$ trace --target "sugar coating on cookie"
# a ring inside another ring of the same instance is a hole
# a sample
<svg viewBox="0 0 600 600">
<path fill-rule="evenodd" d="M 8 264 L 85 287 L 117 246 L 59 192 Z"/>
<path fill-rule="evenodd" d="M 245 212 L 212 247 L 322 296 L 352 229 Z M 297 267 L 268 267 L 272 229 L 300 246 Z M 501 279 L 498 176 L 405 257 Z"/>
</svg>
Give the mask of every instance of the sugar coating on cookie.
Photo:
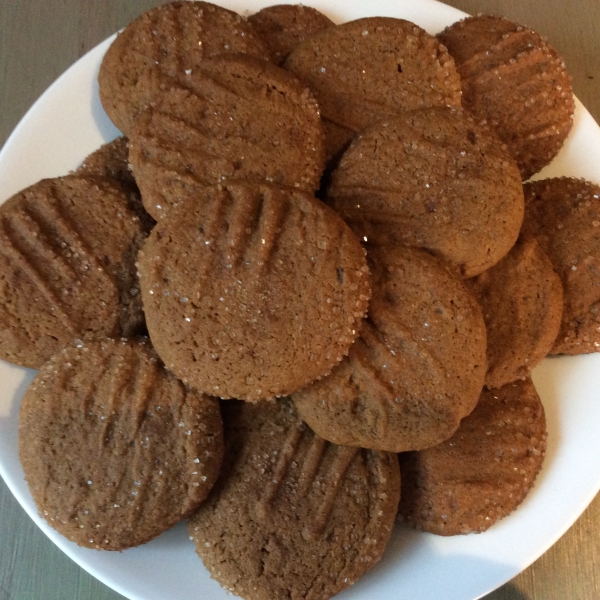
<svg viewBox="0 0 600 600">
<path fill-rule="evenodd" d="M 135 265 L 138 251 L 146 235 L 139 218 L 129 207 L 127 193 L 106 179 L 72 175 L 60 178 L 43 180 L 14 195 L 0 207 L 0 321 L 0 356 L 5 360 L 36 369 L 74 339 L 136 334 L 144 326 Z"/>
<path fill-rule="evenodd" d="M 327 189 L 327 201 L 350 225 L 360 238 L 373 245 L 386 246 L 399 244 L 425 248 L 448 261 L 465 277 L 471 277 L 490 267 L 507 254 L 517 239 L 523 218 L 523 191 L 518 169 L 504 146 L 488 128 L 478 125 L 470 115 L 458 108 L 433 107 L 412 111 L 380 122 L 360 133 L 343 155 Z"/>
<path fill-rule="evenodd" d="M 544 408 L 530 379 L 505 385 L 497 390 L 484 390 L 475 410 L 464 419 L 456 433 L 446 442 L 420 452 L 399 454 L 402 480 L 402 494 L 398 516 L 414 527 L 439 535 L 454 535 L 485 531 L 497 521 L 512 512 L 525 498 L 541 468 L 546 449 L 546 426 Z"/>
<path fill-rule="evenodd" d="M 460 279 L 448 271 L 439 260 L 422 250 L 396 247 L 387 249 L 368 249 L 373 289 L 368 316 L 360 329 L 360 336 L 351 348 L 348 355 L 329 375 L 292 395 L 299 414 L 319 435 L 335 443 L 395 452 L 422 449 L 439 443 L 451 436 L 458 427 L 461 420 L 473 410 L 482 389 L 486 367 L 486 333 L 481 311 L 473 296 Z"/>
<path fill-rule="evenodd" d="M 248 20 L 265 42 L 270 51 L 275 63 L 280 64 L 284 61 L 292 49 L 309 37 L 319 31 L 335 25 L 329 18 L 315 8 L 298 4 L 294 5 L 288 4 L 267 7 L 248 17 Z"/>
<path fill-rule="evenodd" d="M 129 162 L 129 142 L 128 138 L 121 136 L 105 144 L 85 158 L 82 163 L 75 172 L 76 175 L 99 177 L 109 180 L 122 188 L 127 195 L 129 208 L 138 216 L 145 230 L 149 232 L 155 224 L 154 220 L 146 211 L 142 203 L 141 195 Z"/>
<path fill-rule="evenodd" d="M 228 590 L 248 600 L 271 600 L 275 598 L 326 600 L 348 587 L 378 562 L 391 535 L 400 493 L 400 481 L 396 454 L 337 446 L 327 442 L 316 435 L 301 421 L 288 399 L 254 405 L 246 403 L 224 403 L 224 422 L 226 434 L 226 453 L 223 472 L 206 502 L 188 522 L 188 530 L 198 553 L 212 577 Z"/>
<path fill-rule="evenodd" d="M 155 348 L 169 369 L 188 384 L 218 397 L 257 400 L 291 393 L 330 371 L 348 351 L 367 308 L 370 286 L 365 254 L 356 237 L 338 215 L 312 196 L 287 188 L 238 182 L 226 182 L 221 186 L 202 188 L 196 197 L 183 202 L 163 218 L 154 229 L 139 256 L 140 281 L 148 329 Z"/>
<path fill-rule="evenodd" d="M 384 118 L 388 118 L 400 112 L 430 106 L 461 106 L 461 85 L 453 60 L 442 45 L 435 38 L 413 23 L 399 19 L 380 17 L 370 17 L 349 22 L 317 33 L 295 48 L 285 61 L 284 67 L 306 84 L 313 91 L 321 109 L 324 121 L 332 121 L 336 136 L 326 138 L 328 161 L 338 156 L 356 132 Z"/>
<path fill-rule="evenodd" d="M 24 396 L 19 417 L 19 454 L 29 487 L 39 512 L 50 525 L 70 540 L 90 549 L 121 550 L 147 542 L 190 514 L 206 497 L 219 472 L 223 451 L 223 431 L 218 401 L 186 387 L 165 369 L 146 338 L 80 342 L 61 351 L 42 367 Z"/>
<path fill-rule="evenodd" d="M 243 18 L 234 12 L 213 4 L 201 1 L 177 1 L 156 7 L 138 17 L 123 30 L 109 48 L 102 62 L 98 76 L 100 99 L 105 110 L 113 122 L 125 135 L 129 135 L 139 111 L 148 104 L 162 83 L 183 80 L 200 65 L 205 58 L 228 52 L 248 53 L 269 60 L 270 53 L 251 25 Z"/>
<path fill-rule="evenodd" d="M 580 354 L 600 351 L 600 185 L 581 179 L 563 177 L 532 182 L 525 185 L 525 216 L 522 233 L 535 237 L 551 261 L 561 280 L 564 292 L 564 306 L 561 325 L 551 354 Z"/>
<path fill-rule="evenodd" d="M 463 107 L 489 124 L 508 147 L 516 161 L 524 181 L 551 162 L 562 146 L 572 127 L 574 107 L 571 79 L 562 60 L 544 38 L 532 30 L 500 17 L 482 15 L 464 19 L 448 27 L 437 36 L 454 58 L 463 85 Z"/>
<path fill-rule="evenodd" d="M 549 259 L 534 238 L 520 238 L 508 255 L 490 269 L 468 281 L 481 306 L 487 330 L 487 362 L 486 385 L 490 388 L 496 388 L 529 375 L 531 371 L 550 351 L 556 339 L 561 323 L 563 300 L 562 284 Z"/>
<path fill-rule="evenodd" d="M 247 55 L 225 55 L 204 61 L 189 75 L 183 85 L 174 84 L 157 93 L 151 105 L 141 112 L 131 132 L 131 145 L 129 157 L 146 209 L 158 220 L 182 197 L 188 196 L 187 190 L 195 186 L 216 184 L 232 178 L 258 182 L 265 181 L 296 188 L 312 193 L 318 189 L 325 160 L 319 109 L 310 91 L 287 72 L 271 64 Z"/>
</svg>

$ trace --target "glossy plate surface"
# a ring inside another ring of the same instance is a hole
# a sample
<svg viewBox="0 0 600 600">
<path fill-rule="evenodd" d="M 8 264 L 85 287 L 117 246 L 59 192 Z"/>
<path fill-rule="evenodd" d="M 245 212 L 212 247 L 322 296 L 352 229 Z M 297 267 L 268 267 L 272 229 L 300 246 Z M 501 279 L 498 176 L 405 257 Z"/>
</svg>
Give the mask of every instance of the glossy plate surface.
<svg viewBox="0 0 600 600">
<path fill-rule="evenodd" d="M 519 509 L 483 534 L 444 538 L 396 527 L 390 544 L 381 562 L 351 589 L 339 595 L 343 600 L 409 598 L 413 600 L 474 600 L 514 577 L 544 552 L 571 526 L 600 489 L 600 355 L 546 359 L 534 372 L 534 381 L 545 406 L 549 433 L 547 458 L 533 490 Z M 17 443 L 18 410 L 23 393 L 35 373 L 0 361 L 0 473 L 28 514 L 63 551 L 90 573 L 131 600 L 225 600 L 231 597 L 213 581 L 196 556 L 183 523 L 145 546 L 119 553 L 101 552 L 80 548 L 57 534 L 37 515 L 18 460 Z M 99 103 L 96 79 L 100 61 L 111 40 L 105 41 L 79 60 L 48 89 L 18 125 L 0 154 L 0 201 L 42 178 L 62 175 L 77 167 L 88 154 L 118 134 Z M 459 11 L 431 0 L 315 0 L 314 5 L 338 23 L 364 16 L 394 16 L 411 20 L 434 34 L 465 15 Z M 600 184 L 600 129 L 582 105 L 577 103 L 574 128 L 559 156 L 537 178 L 564 175 L 583 177 Z M 221 0 L 220 4 L 246 15 L 275 2 L 266 0 Z"/>
</svg>

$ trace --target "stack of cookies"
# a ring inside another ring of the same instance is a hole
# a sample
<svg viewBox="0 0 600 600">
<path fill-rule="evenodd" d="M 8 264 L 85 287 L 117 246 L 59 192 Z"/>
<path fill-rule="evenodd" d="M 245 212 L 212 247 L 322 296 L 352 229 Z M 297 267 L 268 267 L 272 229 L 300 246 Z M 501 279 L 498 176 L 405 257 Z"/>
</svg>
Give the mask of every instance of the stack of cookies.
<svg viewBox="0 0 600 600">
<path fill-rule="evenodd" d="M 397 518 L 440 536 L 483 531 L 523 501 L 543 463 L 546 435 L 544 412 L 529 373 L 549 353 L 583 353 L 600 348 L 600 187 L 568 178 L 521 183 L 553 158 L 572 127 L 573 103 L 568 74 L 553 48 L 535 32 L 495 17 L 468 18 L 435 37 L 403 19 L 372 17 L 336 26 L 316 9 L 295 5 L 269 7 L 247 19 L 207 2 L 173 2 L 142 15 L 119 34 L 105 56 L 99 74 L 101 100 L 109 116 L 125 135 L 98 150 L 74 173 L 28 187 L 0 207 L 0 356 L 14 363 L 41 369 L 22 401 L 20 431 L 20 457 L 37 507 L 52 526 L 79 545 L 117 551 L 149 541 L 184 517 L 203 564 L 225 588 L 247 599 L 297 598 L 328 599 L 353 583 L 381 558 Z"/>
</svg>

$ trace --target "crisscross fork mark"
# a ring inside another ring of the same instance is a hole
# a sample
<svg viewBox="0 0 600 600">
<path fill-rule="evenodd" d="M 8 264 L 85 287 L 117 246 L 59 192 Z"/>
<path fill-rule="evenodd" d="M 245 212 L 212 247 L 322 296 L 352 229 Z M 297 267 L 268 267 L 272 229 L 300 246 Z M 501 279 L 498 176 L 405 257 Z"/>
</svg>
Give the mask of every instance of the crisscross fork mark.
<svg viewBox="0 0 600 600">
<path fill-rule="evenodd" d="M 73 334 L 77 333 L 75 325 L 70 315 L 62 308 L 61 303 L 58 297 L 52 289 L 43 273 L 21 250 L 11 234 L 7 225 L 7 219 L 5 218 L 0 220 L 0 254 L 2 254 L 19 268 L 44 297 L 50 306 L 50 310 L 59 320 L 66 329 Z M 36 240 L 39 244 L 39 238 L 35 237 L 30 239 Z"/>
<path fill-rule="evenodd" d="M 333 509 L 334 503 L 346 472 L 355 456 L 359 452 L 359 448 L 348 447 L 344 446 L 334 446 L 332 443 L 331 447 L 335 448 L 335 457 L 328 469 L 327 476 L 323 478 L 327 485 L 327 490 L 323 499 L 313 519 L 306 524 L 302 534 L 304 539 L 313 539 L 323 532 Z"/>
<path fill-rule="evenodd" d="M 338 492 L 348 468 L 359 449 L 333 445 L 316 435 L 300 421 L 292 427 L 285 440 L 273 475 L 258 503 L 257 510 L 260 519 L 267 519 L 282 484 L 296 458 L 302 441 L 307 435 L 312 437 L 301 463 L 298 478 L 298 485 L 296 489 L 296 501 L 301 502 L 310 497 L 310 491 L 321 470 L 323 459 L 328 451 L 335 453 L 334 457 L 325 469 L 320 475 L 319 479 L 325 483 L 326 489 L 315 512 L 311 516 L 302 533 L 304 539 L 311 539 L 320 534 L 326 525 L 334 505 Z"/>
<path fill-rule="evenodd" d="M 302 438 L 306 430 L 306 425 L 302 422 L 297 422 L 290 430 L 279 453 L 279 457 L 272 477 L 265 487 L 263 494 L 258 503 L 257 510 L 260 517 L 264 519 L 268 516 L 273 502 L 287 473 L 288 473 L 290 466 L 296 455 Z"/>
</svg>

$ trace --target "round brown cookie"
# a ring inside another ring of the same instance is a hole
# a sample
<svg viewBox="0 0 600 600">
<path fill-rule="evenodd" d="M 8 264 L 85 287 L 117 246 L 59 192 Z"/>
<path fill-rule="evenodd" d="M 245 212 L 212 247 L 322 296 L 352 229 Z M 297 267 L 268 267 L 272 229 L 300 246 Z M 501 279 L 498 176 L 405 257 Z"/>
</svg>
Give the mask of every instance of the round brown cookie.
<svg viewBox="0 0 600 600">
<path fill-rule="evenodd" d="M 536 32 L 500 17 L 479 16 L 468 18 L 451 25 L 437 36 L 454 58 L 463 84 L 463 107 L 492 126 L 514 157 L 525 180 L 549 163 L 561 148 L 572 126 L 574 103 L 570 77 L 562 60 L 551 46 Z"/>
<path fill-rule="evenodd" d="M 266 181 L 297 188 L 313 193 L 318 188 L 324 165 L 323 137 L 318 106 L 309 91 L 288 73 L 271 64 L 247 55 L 229 55 L 206 60 L 189 76 L 185 88 L 176 85 L 157 94 L 149 107 L 141 112 L 131 132 L 130 160 L 147 209 L 156 219 L 161 218 L 171 206 L 199 185 L 210 185 L 232 178 L 254 181 Z"/>
<path fill-rule="evenodd" d="M 104 145 L 88 156 L 75 172 L 77 175 L 100 177 L 107 178 L 121 186 L 128 195 L 128 206 L 139 218 L 145 230 L 149 232 L 155 224 L 154 220 L 146 211 L 143 206 L 139 189 L 129 164 L 129 140 L 121 136 Z"/>
<path fill-rule="evenodd" d="M 248 20 L 265 42 L 271 53 L 273 60 L 276 64 L 281 64 L 289 54 L 291 50 L 315 33 L 321 30 L 336 25 L 328 17 L 314 8 L 300 4 L 288 5 L 276 5 L 267 7 L 248 17 Z"/>
<path fill-rule="evenodd" d="M 291 393 L 330 371 L 348 351 L 367 308 L 370 286 L 364 250 L 343 220 L 321 202 L 306 194 L 287 188 L 227 181 L 221 186 L 202 188 L 199 196 L 183 202 L 157 224 L 140 254 L 139 267 L 143 302 L 150 336 L 158 353 L 169 368 L 186 383 L 219 397 L 257 400 Z"/>
<path fill-rule="evenodd" d="M 327 194 L 328 203 L 343 216 L 358 236 L 375 245 L 384 246 L 399 244 L 426 248 L 458 268 L 464 277 L 474 276 L 488 268 L 506 255 L 517 239 L 523 216 L 523 191 L 518 169 L 506 150 L 490 130 L 475 123 L 474 119 L 460 109 L 436 107 L 412 111 L 378 123 L 359 134 L 343 156 L 333 174 Z"/>
<path fill-rule="evenodd" d="M 25 394 L 20 412 L 19 431 L 19 452 L 26 479 L 39 512 L 56 530 L 79 545 L 95 549 L 120 550 L 147 542 L 192 513 L 207 495 L 218 475 L 223 452 L 223 433 L 218 401 L 187 388 L 163 367 L 146 338 L 119 341 L 107 339 L 66 348 L 44 365 Z"/>
<path fill-rule="evenodd" d="M 525 185 L 525 216 L 522 234 L 534 236 L 550 259 L 562 282 L 564 293 L 564 306 L 560 330 L 551 351 L 552 354 L 581 354 L 600 351 L 600 186 L 584 180 L 565 177 L 532 182 Z"/>
<path fill-rule="evenodd" d="M 496 390 L 484 390 L 475 410 L 464 419 L 454 436 L 440 445 L 418 452 L 399 454 L 402 482 L 402 495 L 398 515 L 414 527 L 439 535 L 453 535 L 485 531 L 498 520 L 512 512 L 525 498 L 541 468 L 546 449 L 546 424 L 543 406 L 530 378 L 506 385 Z"/>
<path fill-rule="evenodd" d="M 75 338 L 88 339 L 101 336 L 134 335 L 143 326 L 144 320 L 141 306 L 135 264 L 137 253 L 146 235 L 137 216 L 129 209 L 127 196 L 122 190 L 105 179 L 72 175 L 61 178 L 44 180 L 16 194 L 0 207 L 0 356 L 11 362 L 36 369 Z"/>
<path fill-rule="evenodd" d="M 360 19 L 318 32 L 293 50 L 283 66 L 306 84 L 314 93 L 321 108 L 323 119 L 335 123 L 336 139 L 342 142 L 344 138 L 340 130 L 348 130 L 347 141 L 356 132 L 383 118 L 387 118 L 400 112 L 430 106 L 461 106 L 461 84 L 452 59 L 437 40 L 415 24 L 399 19 L 375 17 Z M 328 162 L 336 157 L 345 147 L 334 147 L 334 140 L 327 139 Z"/>
<path fill-rule="evenodd" d="M 397 452 L 426 448 L 449 438 L 458 427 L 461 419 L 473 410 L 483 387 L 486 364 L 486 333 L 481 311 L 474 298 L 461 280 L 446 270 L 440 261 L 423 250 L 396 247 L 387 249 L 369 249 L 368 258 L 372 276 L 373 293 L 369 307 L 369 314 L 360 331 L 360 336 L 352 346 L 347 357 L 326 377 L 292 395 L 300 415 L 319 435 L 334 443 Z"/>
<path fill-rule="evenodd" d="M 487 331 L 487 357 L 488 367 L 485 383 L 488 388 L 496 388 L 529 375 L 531 370 L 550 352 L 558 333 L 561 321 L 563 302 L 562 284 L 550 261 L 534 238 L 520 239 L 508 255 L 490 269 L 469 281 L 482 308 Z"/>
<path fill-rule="evenodd" d="M 314 434 L 299 418 L 290 401 L 286 399 L 271 403 L 251 404 L 232 402 L 223 404 L 226 445 L 223 471 L 207 500 L 189 521 L 188 530 L 198 553 L 213 578 L 231 592 L 247 600 L 271 600 L 275 598 L 326 600 L 351 585 L 380 559 L 391 534 L 399 498 L 400 482 L 397 459 L 395 454 L 332 445 Z"/>
<path fill-rule="evenodd" d="M 185 81 L 189 74 L 197 69 L 204 59 L 226 52 L 243 52 L 269 60 L 270 55 L 266 47 L 251 25 L 238 14 L 207 2 L 197 1 L 180 1 L 159 6 L 143 14 L 127 26 L 117 37 L 108 50 L 102 62 L 98 78 L 102 105 L 113 122 L 124 134 L 129 135 L 138 112 L 150 102 L 155 92 L 165 80 Z"/>
</svg>

